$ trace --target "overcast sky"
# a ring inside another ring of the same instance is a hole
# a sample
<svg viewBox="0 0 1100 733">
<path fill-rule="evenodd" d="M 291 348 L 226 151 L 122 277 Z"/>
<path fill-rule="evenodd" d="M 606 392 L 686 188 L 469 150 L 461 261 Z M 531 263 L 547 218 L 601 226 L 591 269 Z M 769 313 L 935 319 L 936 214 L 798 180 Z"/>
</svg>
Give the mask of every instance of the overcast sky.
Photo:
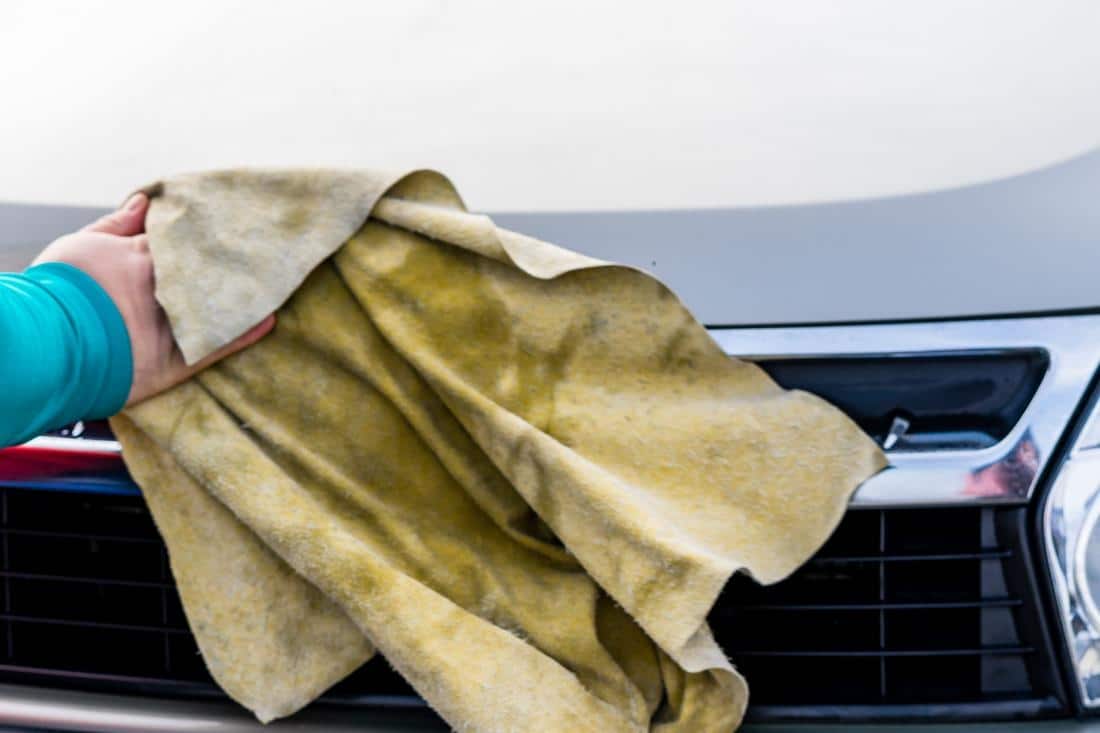
<svg viewBox="0 0 1100 733">
<path fill-rule="evenodd" d="M 108 204 L 139 184 L 178 171 L 242 165 L 434 167 L 452 176 L 470 207 L 481 211 L 728 206 L 858 198 L 940 188 L 1023 172 L 1092 149 L 1100 140 L 1100 2 L 812 0 L 781 2 L 478 2 L 403 0 L 388 2 L 71 2 L 5 0 L 0 6 L 0 200 Z"/>
</svg>

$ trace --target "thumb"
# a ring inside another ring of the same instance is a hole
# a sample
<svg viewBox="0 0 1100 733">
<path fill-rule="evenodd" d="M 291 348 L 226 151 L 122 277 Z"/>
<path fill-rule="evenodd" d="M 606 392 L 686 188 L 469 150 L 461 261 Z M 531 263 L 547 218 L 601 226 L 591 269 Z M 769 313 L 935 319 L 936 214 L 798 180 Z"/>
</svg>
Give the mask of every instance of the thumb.
<svg viewBox="0 0 1100 733">
<path fill-rule="evenodd" d="M 204 369 L 229 356 L 254 344 L 271 331 L 275 324 L 275 315 L 272 314 L 230 343 L 196 363 L 186 367 L 179 381 L 188 379 Z"/>
<path fill-rule="evenodd" d="M 132 236 L 144 232 L 145 217 L 149 204 L 149 200 L 146 194 L 139 192 L 130 197 L 122 207 L 115 211 L 86 226 L 83 230 L 122 236 Z"/>
<path fill-rule="evenodd" d="M 153 374 L 147 376 L 140 380 L 136 377 L 125 407 L 131 407 L 163 391 L 171 388 L 189 379 L 204 369 L 225 358 L 255 343 L 273 329 L 276 317 L 272 314 L 232 342 L 193 365 L 186 365 L 178 346 L 173 342 L 166 364 Z"/>
</svg>

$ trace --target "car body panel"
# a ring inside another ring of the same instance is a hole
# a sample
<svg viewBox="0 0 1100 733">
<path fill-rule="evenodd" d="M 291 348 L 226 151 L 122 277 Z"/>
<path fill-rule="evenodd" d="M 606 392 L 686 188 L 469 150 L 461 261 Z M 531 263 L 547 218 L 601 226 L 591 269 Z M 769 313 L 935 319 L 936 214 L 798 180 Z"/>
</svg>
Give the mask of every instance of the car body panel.
<svg viewBox="0 0 1100 733">
<path fill-rule="evenodd" d="M 1035 172 L 982 184 L 928 193 L 839 203 L 698 210 L 565 213 L 493 214 L 498 224 L 603 259 L 642 268 L 661 278 L 705 324 L 748 326 L 956 318 L 1098 309 L 1100 296 L 1095 274 L 1100 268 L 1100 206 L 1096 206 L 1096 191 L 1100 191 L 1100 150 Z M 94 208 L 0 204 L 0 270 L 22 269 L 46 243 L 103 213 Z"/>
<path fill-rule="evenodd" d="M 1039 171 L 989 183 L 923 194 L 851 202 L 722 210 L 497 215 L 497 223 L 597 257 L 640 267 L 658 275 L 707 325 L 770 325 L 953 318 L 1088 309 L 1100 305 L 1096 274 L 1100 267 L 1100 155 L 1100 150 Z"/>
</svg>

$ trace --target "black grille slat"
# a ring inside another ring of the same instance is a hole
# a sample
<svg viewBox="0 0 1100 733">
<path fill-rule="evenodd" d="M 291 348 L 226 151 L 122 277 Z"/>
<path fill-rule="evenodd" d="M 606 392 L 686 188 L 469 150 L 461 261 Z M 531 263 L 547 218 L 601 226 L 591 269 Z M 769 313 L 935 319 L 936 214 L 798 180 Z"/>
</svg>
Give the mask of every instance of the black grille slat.
<svg viewBox="0 0 1100 733">
<path fill-rule="evenodd" d="M 6 533 L 11 536 L 52 539 L 70 539 L 82 541 L 128 543 L 134 543 L 160 547 L 162 543 L 157 537 L 135 537 L 129 536 L 71 532 L 55 532 L 39 530 L 11 529 L 5 529 Z"/>
<path fill-rule="evenodd" d="M 961 649 L 908 649 L 840 650 L 810 650 L 788 651 L 766 650 L 741 650 L 737 653 L 741 656 L 777 657 L 833 657 L 837 658 L 854 657 L 929 657 L 962 656 L 1006 655 L 1021 656 L 1035 653 L 1034 647 L 1013 646 Z"/>
<path fill-rule="evenodd" d="M 863 510 L 850 512 L 818 556 L 784 582 L 766 588 L 741 575 L 730 581 L 709 619 L 719 643 L 751 683 L 753 704 L 749 714 L 768 719 L 806 720 L 807 710 L 831 710 L 834 717 L 890 717 L 889 711 L 930 705 L 939 710 L 972 709 L 976 703 L 1007 711 L 1051 709 L 1052 694 L 1046 677 L 1053 670 L 1048 643 L 1027 620 L 1037 607 L 1021 536 L 1005 529 L 1019 524 L 1003 519 L 1022 509 Z M 0 623 L 8 645 L 0 647 L 0 680 L 149 694 L 221 695 L 210 679 L 184 617 L 161 541 L 141 498 L 0 488 Z M 413 691 L 378 657 L 327 693 L 327 701 L 353 705 L 407 705 L 419 702 Z"/>
<path fill-rule="evenodd" d="M 921 603 L 887 602 L 877 603 L 787 604 L 730 604 L 717 608 L 711 616 L 730 616 L 731 612 L 746 611 L 829 611 L 864 610 L 926 610 L 972 608 L 1009 608 L 1021 606 L 1024 601 L 1019 598 L 992 598 L 970 601 L 929 602 Z"/>
<path fill-rule="evenodd" d="M 981 552 L 963 553 L 876 555 L 850 556 L 817 556 L 809 561 L 808 565 L 835 565 L 869 563 L 922 562 L 950 561 L 961 560 L 1003 560 L 1009 558 L 1013 553 L 1009 550 L 995 549 Z"/>
<path fill-rule="evenodd" d="M 186 628 L 174 628 L 161 625 L 149 625 L 118 623 L 102 622 L 86 619 L 54 618 L 13 614 L 0 614 L 0 621 L 7 621 L 38 625 L 49 625 L 72 626 L 93 629 L 106 629 L 147 633 L 166 634 L 180 634 L 189 635 L 190 631 Z"/>
<path fill-rule="evenodd" d="M 175 589 L 174 583 L 159 581 L 136 581 L 107 578 L 93 578 L 67 575 L 55 575 L 36 573 L 30 573 L 10 571 L 0 571 L 0 577 L 25 580 L 35 580 L 66 583 L 91 584 L 105 586 L 135 587 L 165 589 Z"/>
</svg>

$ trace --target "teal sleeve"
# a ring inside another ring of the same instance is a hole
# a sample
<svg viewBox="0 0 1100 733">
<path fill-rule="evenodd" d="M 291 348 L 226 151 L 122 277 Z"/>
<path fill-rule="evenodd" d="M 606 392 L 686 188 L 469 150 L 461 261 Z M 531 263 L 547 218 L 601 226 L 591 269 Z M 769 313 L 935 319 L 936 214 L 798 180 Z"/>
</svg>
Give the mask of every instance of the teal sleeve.
<svg viewBox="0 0 1100 733">
<path fill-rule="evenodd" d="M 131 346 L 126 326 L 114 302 L 95 280 L 78 268 L 62 263 L 46 263 L 29 268 L 23 274 L 0 273 L 0 446 L 13 445 L 77 420 L 105 418 L 121 410 L 131 389 L 133 371 Z"/>
</svg>

